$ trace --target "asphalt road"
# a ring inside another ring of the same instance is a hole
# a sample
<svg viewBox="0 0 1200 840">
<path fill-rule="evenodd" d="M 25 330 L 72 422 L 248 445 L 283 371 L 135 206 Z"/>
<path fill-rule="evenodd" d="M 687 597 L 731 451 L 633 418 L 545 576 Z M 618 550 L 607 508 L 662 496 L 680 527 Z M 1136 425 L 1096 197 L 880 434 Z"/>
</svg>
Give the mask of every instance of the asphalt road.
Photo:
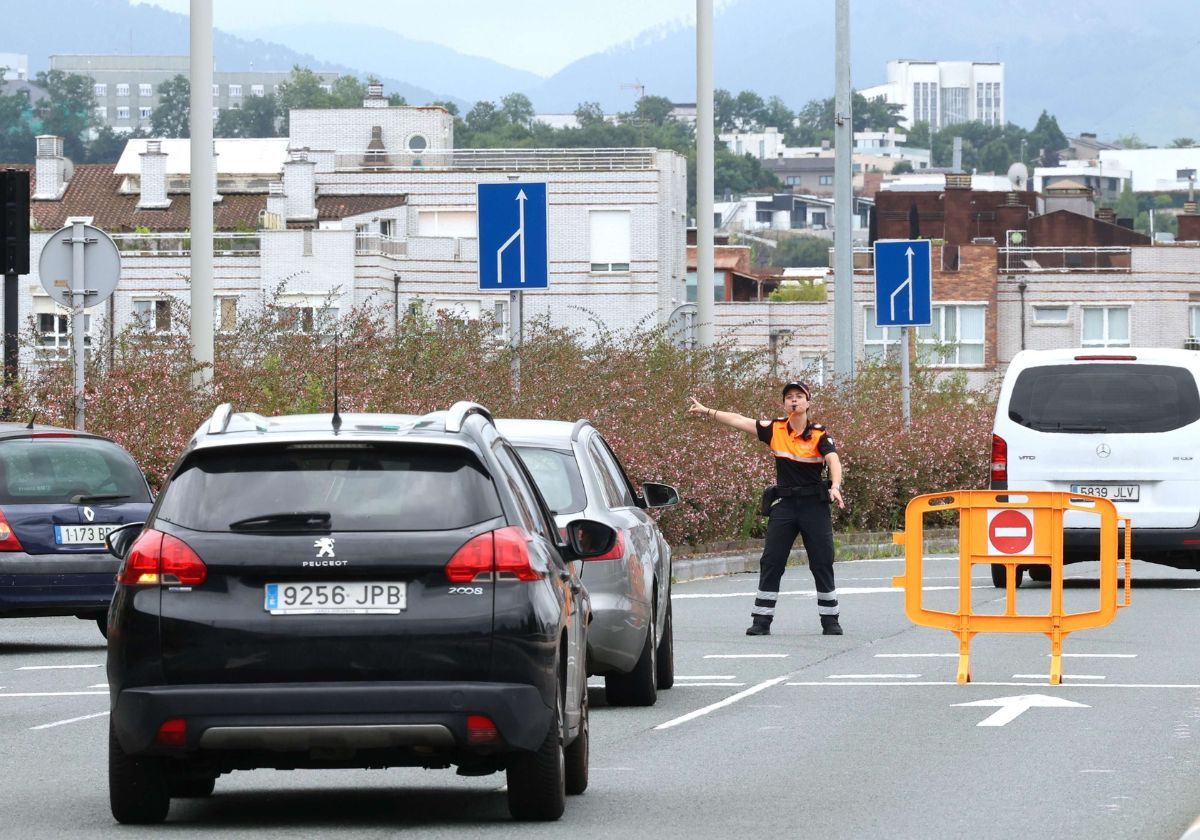
<svg viewBox="0 0 1200 840">
<path fill-rule="evenodd" d="M 564 820 L 550 825 L 515 824 L 508 819 L 502 775 L 464 779 L 448 771 L 254 771 L 223 776 L 210 800 L 175 800 L 167 822 L 173 834 L 371 837 L 418 829 L 423 837 L 627 836 L 684 837 L 786 836 L 805 838 L 1178 838 L 1200 812 L 1197 743 L 1200 738 L 1200 658 L 1194 642 L 1200 575 L 1136 563 L 1133 603 L 1109 627 L 1072 634 L 1064 644 L 1064 685 L 1049 685 L 1049 640 L 1040 635 L 979 635 L 972 644 L 973 683 L 955 684 L 956 642 L 948 632 L 913 626 L 904 615 L 901 591 L 889 586 L 902 561 L 872 560 L 837 564 L 845 637 L 820 636 L 811 578 L 804 567 L 788 570 L 773 635 L 754 639 L 743 634 L 757 577 L 746 574 L 675 585 L 677 684 L 650 709 L 605 708 L 602 690 L 593 691 L 591 786 L 583 796 L 570 798 Z M 2 837 L 147 837 L 165 830 L 120 828 L 112 820 L 107 803 L 104 647 L 93 623 L 67 618 L 0 621 L 0 752 L 4 757 Z M 952 608 L 957 596 L 956 561 L 930 558 L 925 577 L 927 607 Z M 1067 608 L 1076 611 L 1096 605 L 1096 566 L 1068 567 Z M 971 596 L 977 612 L 1001 612 L 1004 599 L 979 567 Z M 1026 582 L 1017 601 L 1022 613 L 1046 609 L 1049 586 Z M 963 705 L 1033 695 L 1035 705 Z"/>
</svg>

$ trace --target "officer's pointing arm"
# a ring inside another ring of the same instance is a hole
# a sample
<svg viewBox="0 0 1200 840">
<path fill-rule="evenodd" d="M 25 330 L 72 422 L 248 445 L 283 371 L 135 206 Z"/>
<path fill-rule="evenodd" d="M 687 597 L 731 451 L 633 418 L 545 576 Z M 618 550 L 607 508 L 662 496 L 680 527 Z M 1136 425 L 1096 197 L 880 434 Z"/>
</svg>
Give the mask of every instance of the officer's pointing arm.
<svg viewBox="0 0 1200 840">
<path fill-rule="evenodd" d="M 756 424 L 755 420 L 733 412 L 709 408 L 703 405 L 694 396 L 690 398 L 693 404 L 688 408 L 689 413 L 704 417 L 751 434 L 756 434 Z"/>
</svg>

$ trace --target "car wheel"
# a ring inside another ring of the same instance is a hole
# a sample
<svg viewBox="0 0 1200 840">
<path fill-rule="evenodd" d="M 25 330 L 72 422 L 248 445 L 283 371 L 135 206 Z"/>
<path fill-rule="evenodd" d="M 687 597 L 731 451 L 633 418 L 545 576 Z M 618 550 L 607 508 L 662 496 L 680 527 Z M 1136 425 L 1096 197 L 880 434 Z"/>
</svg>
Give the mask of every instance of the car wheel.
<svg viewBox="0 0 1200 840">
<path fill-rule="evenodd" d="M 565 750 L 565 792 L 569 795 L 578 795 L 583 793 L 588 785 L 589 757 L 589 704 L 585 685 L 583 691 L 580 710 L 581 719 L 579 731 L 575 739 Z"/>
<path fill-rule="evenodd" d="M 110 721 L 109 734 L 109 782 L 110 808 L 115 819 L 122 824 L 156 824 L 164 821 L 169 810 L 170 798 L 162 762 L 153 758 L 134 758 L 125 753 L 118 742 Z"/>
<path fill-rule="evenodd" d="M 516 820 L 551 821 L 559 819 L 565 811 L 565 755 L 562 740 L 562 696 L 556 698 L 555 711 L 545 739 L 537 751 L 519 753 L 510 759 L 506 772 L 508 804 L 511 816 Z"/>
<path fill-rule="evenodd" d="M 653 617 L 648 626 L 641 654 L 633 670 L 626 674 L 612 674 L 605 677 L 606 699 L 611 706 L 653 706 L 657 698 L 657 638 L 655 622 Z"/>
<path fill-rule="evenodd" d="M 172 780 L 169 786 L 170 796 L 182 798 L 205 798 L 212 795 L 215 788 L 216 777 L 178 778 Z"/>
<path fill-rule="evenodd" d="M 1007 566 L 1000 564 L 991 564 L 991 575 L 993 586 L 999 589 L 1005 589 L 1007 580 Z M 1016 567 L 1015 587 L 1019 588 L 1022 582 L 1025 569 L 1024 565 Z"/>
<path fill-rule="evenodd" d="M 1040 583 L 1046 583 L 1050 581 L 1051 577 L 1051 570 L 1049 566 L 1040 565 L 1032 565 L 1025 567 L 1032 581 Z"/>
<path fill-rule="evenodd" d="M 663 631 L 659 644 L 657 654 L 657 690 L 664 690 L 672 688 L 674 681 L 673 643 L 673 612 L 671 603 L 668 599 Z"/>
<path fill-rule="evenodd" d="M 97 617 L 96 622 L 102 636 L 107 640 L 108 634 L 107 616 Z"/>
</svg>

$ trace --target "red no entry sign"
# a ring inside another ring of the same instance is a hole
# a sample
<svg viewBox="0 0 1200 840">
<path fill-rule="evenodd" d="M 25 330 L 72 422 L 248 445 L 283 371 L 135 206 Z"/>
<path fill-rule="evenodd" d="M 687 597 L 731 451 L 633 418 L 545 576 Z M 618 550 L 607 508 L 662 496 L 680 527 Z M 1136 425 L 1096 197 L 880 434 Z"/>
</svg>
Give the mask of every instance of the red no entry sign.
<svg viewBox="0 0 1200 840">
<path fill-rule="evenodd" d="M 989 553 L 1011 555 L 1030 553 L 1033 540 L 1032 512 L 1019 509 L 1006 509 L 989 512 L 988 538 L 989 542 Z"/>
</svg>

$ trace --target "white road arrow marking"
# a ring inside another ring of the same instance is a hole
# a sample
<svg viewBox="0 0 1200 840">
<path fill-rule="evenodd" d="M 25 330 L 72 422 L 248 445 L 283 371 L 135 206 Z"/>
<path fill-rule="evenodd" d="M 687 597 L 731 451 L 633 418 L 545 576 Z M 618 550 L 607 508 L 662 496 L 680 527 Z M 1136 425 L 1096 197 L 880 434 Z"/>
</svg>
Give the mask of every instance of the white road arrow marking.
<svg viewBox="0 0 1200 840">
<path fill-rule="evenodd" d="M 908 320 L 911 322 L 914 316 L 912 287 L 913 279 L 913 264 L 912 266 L 914 252 L 910 245 L 906 250 L 907 264 L 908 273 L 905 281 L 896 287 L 890 297 L 891 315 L 891 320 L 894 322 L 896 318 L 895 311 L 895 300 L 897 295 L 907 287 L 908 289 Z"/>
<path fill-rule="evenodd" d="M 1089 708 L 1086 704 L 1082 704 L 1052 696 L 1037 694 L 1030 694 L 963 703 L 952 705 L 966 707 L 1000 707 L 997 711 L 976 725 L 993 727 L 1004 726 L 1029 709 L 1035 707 L 1047 707 L 1066 708 L 1070 707 Z"/>
</svg>

